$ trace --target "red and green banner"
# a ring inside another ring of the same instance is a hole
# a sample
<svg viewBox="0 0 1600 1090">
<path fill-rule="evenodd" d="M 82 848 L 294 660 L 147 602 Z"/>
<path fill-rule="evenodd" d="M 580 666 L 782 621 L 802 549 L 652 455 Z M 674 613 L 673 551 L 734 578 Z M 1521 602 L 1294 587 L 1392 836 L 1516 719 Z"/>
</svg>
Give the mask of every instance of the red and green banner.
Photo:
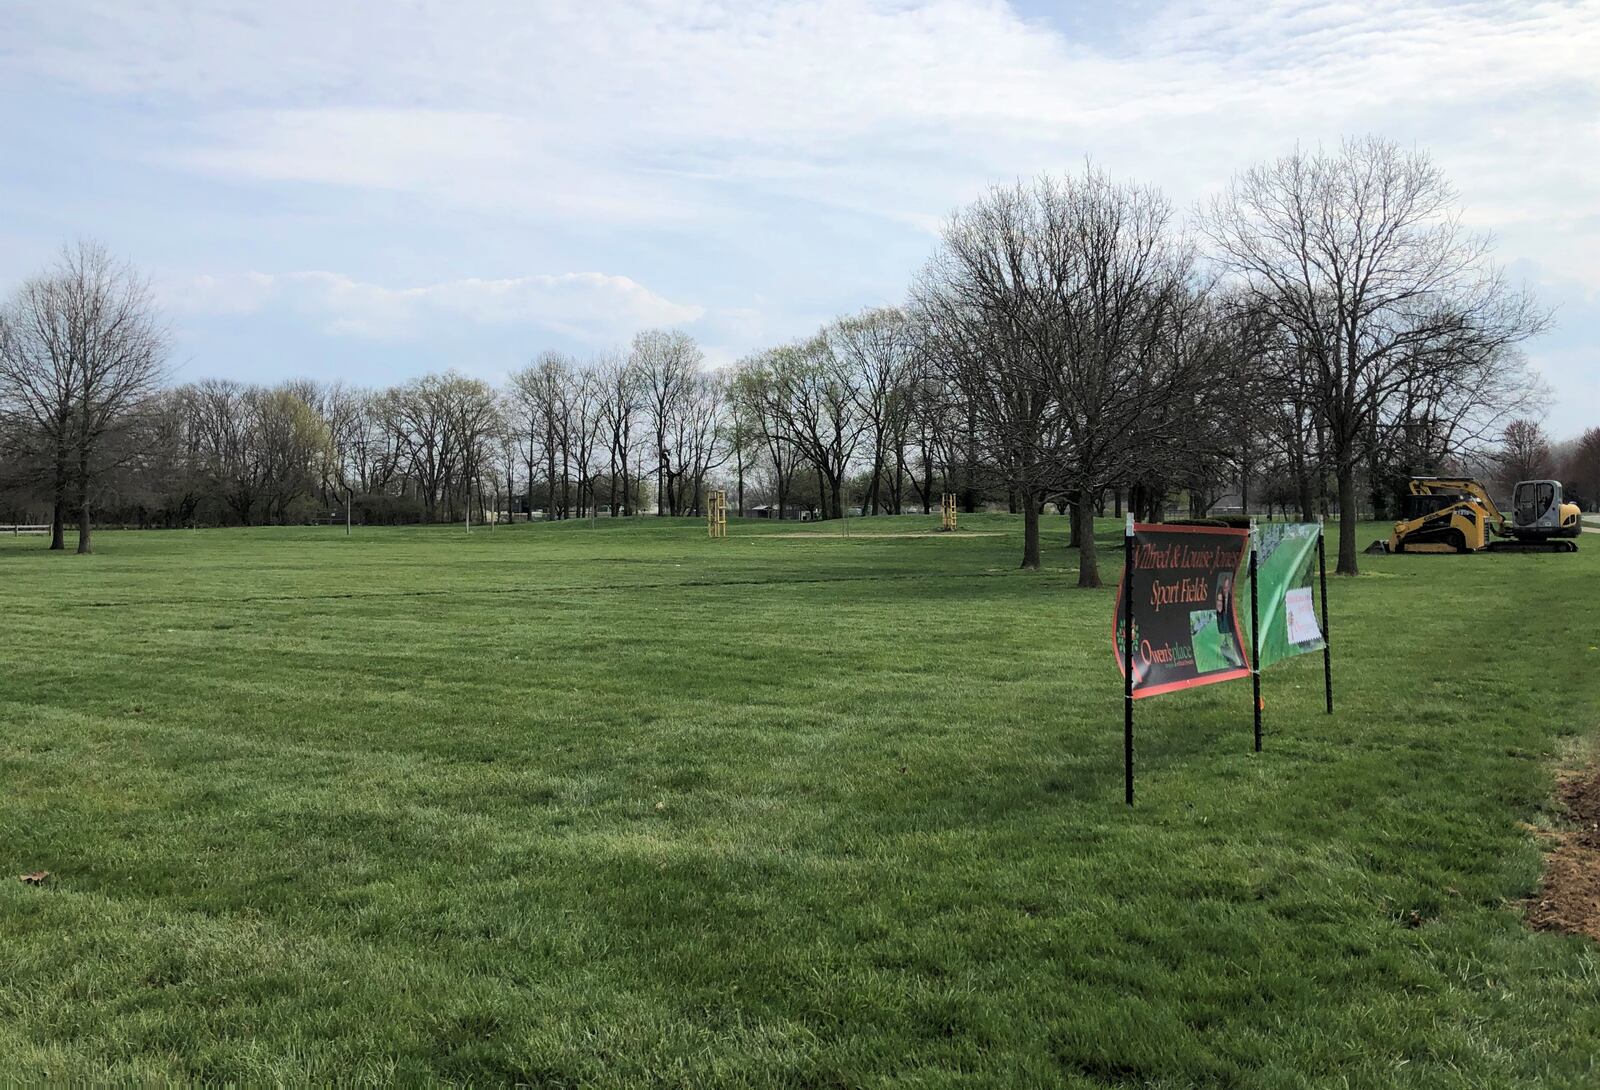
<svg viewBox="0 0 1600 1090">
<path fill-rule="evenodd" d="M 1138 698 L 1250 676 L 1248 642 L 1236 608 L 1234 590 L 1241 564 L 1249 549 L 1249 531 L 1222 527 L 1134 524 L 1130 563 L 1126 565 L 1118 597 L 1114 633 L 1117 662 L 1126 679 L 1128 667 L 1124 652 L 1128 634 L 1126 626 L 1131 611 L 1132 697 Z"/>
</svg>

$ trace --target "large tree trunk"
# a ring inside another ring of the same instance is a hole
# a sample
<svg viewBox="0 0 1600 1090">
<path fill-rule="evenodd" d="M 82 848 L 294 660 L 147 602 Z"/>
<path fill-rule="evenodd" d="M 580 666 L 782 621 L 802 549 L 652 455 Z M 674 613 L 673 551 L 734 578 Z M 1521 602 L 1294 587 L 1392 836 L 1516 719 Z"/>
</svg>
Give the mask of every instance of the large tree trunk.
<svg viewBox="0 0 1600 1090">
<path fill-rule="evenodd" d="M 1021 566 L 1022 570 L 1038 570 L 1040 566 L 1040 518 L 1037 505 L 1031 501 L 1031 496 L 1030 501 L 1024 505 L 1024 552 Z"/>
<path fill-rule="evenodd" d="M 79 555 L 92 553 L 91 530 L 91 519 L 87 470 L 87 459 L 84 459 L 80 467 L 80 484 L 78 497 L 79 529 L 79 537 L 76 551 Z"/>
<path fill-rule="evenodd" d="M 657 517 L 662 517 L 666 515 L 665 504 L 666 494 L 664 490 L 664 478 L 665 468 L 663 456 L 665 449 L 665 432 L 658 430 L 656 434 L 657 456 L 658 463 L 657 474 L 657 495 L 656 499 Z"/>
<path fill-rule="evenodd" d="M 52 510 L 51 539 L 49 549 L 64 551 L 64 534 L 65 502 L 63 497 L 58 493 L 55 499 Z"/>
<path fill-rule="evenodd" d="M 904 485 L 906 474 L 905 450 L 903 445 L 896 447 L 894 475 L 891 487 L 891 513 L 896 515 L 903 514 L 904 494 Z"/>
<path fill-rule="evenodd" d="M 1358 575 L 1357 519 L 1355 473 L 1353 465 L 1341 464 L 1338 476 L 1339 501 L 1340 505 L 1339 550 L 1337 574 Z"/>
<path fill-rule="evenodd" d="M 1079 539 L 1079 574 L 1078 587 L 1097 588 L 1101 586 L 1094 533 L 1094 517 L 1093 500 L 1088 490 L 1079 491 L 1075 507 L 1077 528 Z"/>
<path fill-rule="evenodd" d="M 77 501 L 79 520 L 79 537 L 76 551 L 79 555 L 92 553 L 90 499 L 90 462 L 88 444 L 85 440 L 78 450 L 77 483 Z"/>
</svg>

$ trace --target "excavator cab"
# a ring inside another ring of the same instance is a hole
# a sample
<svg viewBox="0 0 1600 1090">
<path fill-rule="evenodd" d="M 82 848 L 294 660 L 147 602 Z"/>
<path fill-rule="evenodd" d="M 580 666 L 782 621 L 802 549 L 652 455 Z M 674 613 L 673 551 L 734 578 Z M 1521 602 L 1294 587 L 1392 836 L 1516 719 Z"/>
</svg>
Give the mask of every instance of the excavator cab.
<svg viewBox="0 0 1600 1090">
<path fill-rule="evenodd" d="M 1518 541 L 1537 542 L 1559 539 L 1577 538 L 1581 532 L 1581 515 L 1576 504 L 1564 503 L 1561 482 L 1553 480 L 1530 480 L 1519 482 L 1515 485 L 1512 508 L 1513 518 L 1511 533 Z"/>
</svg>

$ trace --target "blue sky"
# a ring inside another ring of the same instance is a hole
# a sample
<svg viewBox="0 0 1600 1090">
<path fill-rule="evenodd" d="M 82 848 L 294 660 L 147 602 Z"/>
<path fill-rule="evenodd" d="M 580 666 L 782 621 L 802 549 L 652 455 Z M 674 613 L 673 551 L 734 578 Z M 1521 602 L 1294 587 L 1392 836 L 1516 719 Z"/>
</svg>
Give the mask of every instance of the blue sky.
<svg viewBox="0 0 1600 1090">
<path fill-rule="evenodd" d="M 496 381 L 546 347 L 587 354 L 619 350 L 643 326 L 682 326 L 721 364 L 863 306 L 896 302 L 932 248 L 939 219 L 992 183 L 1095 161 L 1115 174 L 1159 185 L 1185 210 L 1221 187 L 1234 170 L 1292 148 L 1372 132 L 1429 149 L 1456 182 L 1467 222 L 1496 236 L 1498 259 L 1557 310 L 1557 329 L 1528 349 L 1553 394 L 1547 425 L 1557 437 L 1600 422 L 1600 5 L 1590 4 L 1275 3 L 1078 5 L 992 0 L 834 0 L 773 4 L 692 0 L 165 3 L 148 0 L 0 0 L 0 290 L 38 269 L 71 237 L 99 237 L 153 276 L 175 327 L 179 375 L 268 380 L 303 375 L 374 385 L 449 366 Z"/>
</svg>

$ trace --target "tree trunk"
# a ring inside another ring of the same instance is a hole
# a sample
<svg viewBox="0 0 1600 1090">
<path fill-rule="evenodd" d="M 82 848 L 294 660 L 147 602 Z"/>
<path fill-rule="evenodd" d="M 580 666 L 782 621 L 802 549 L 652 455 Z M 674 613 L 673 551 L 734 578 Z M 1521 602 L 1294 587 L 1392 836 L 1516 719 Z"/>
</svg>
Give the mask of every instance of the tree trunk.
<svg viewBox="0 0 1600 1090">
<path fill-rule="evenodd" d="M 664 462 L 665 446 L 665 432 L 658 430 L 656 434 L 657 456 L 658 463 L 657 474 L 657 495 L 656 499 L 657 517 L 664 517 L 666 513 L 664 506 L 665 499 L 664 480 L 665 466 Z"/>
<path fill-rule="evenodd" d="M 625 516 L 631 516 L 633 513 L 632 494 L 630 490 L 631 486 L 626 459 L 626 451 L 624 449 L 621 460 L 621 513 Z M 615 506 L 612 514 L 616 514 Z"/>
<path fill-rule="evenodd" d="M 87 479 L 87 466 L 86 461 L 81 470 L 85 474 L 81 479 L 78 500 L 79 526 L 79 537 L 76 552 L 81 555 L 92 553 L 91 530 L 91 519 Z"/>
<path fill-rule="evenodd" d="M 52 514 L 51 539 L 49 549 L 53 551 L 57 550 L 64 551 L 64 530 L 65 502 L 59 492 L 53 504 Z"/>
<path fill-rule="evenodd" d="M 1031 502 L 1031 496 L 1030 501 L 1024 505 L 1024 553 L 1021 565 L 1022 570 L 1040 570 L 1040 518 L 1037 505 Z"/>
<path fill-rule="evenodd" d="M 744 516 L 744 477 L 742 457 L 742 452 L 737 445 L 735 449 L 736 463 L 736 493 L 737 513 L 740 518 Z"/>
<path fill-rule="evenodd" d="M 1093 499 L 1088 490 L 1079 491 L 1075 508 L 1077 515 L 1076 520 L 1079 539 L 1079 575 L 1078 586 L 1084 588 L 1097 588 L 1102 585 L 1099 573 L 1094 531 Z"/>
<path fill-rule="evenodd" d="M 1354 466 L 1346 464 L 1340 466 L 1338 484 L 1340 508 L 1339 551 L 1337 574 L 1358 575 L 1358 568 L 1356 491 Z"/>
</svg>

